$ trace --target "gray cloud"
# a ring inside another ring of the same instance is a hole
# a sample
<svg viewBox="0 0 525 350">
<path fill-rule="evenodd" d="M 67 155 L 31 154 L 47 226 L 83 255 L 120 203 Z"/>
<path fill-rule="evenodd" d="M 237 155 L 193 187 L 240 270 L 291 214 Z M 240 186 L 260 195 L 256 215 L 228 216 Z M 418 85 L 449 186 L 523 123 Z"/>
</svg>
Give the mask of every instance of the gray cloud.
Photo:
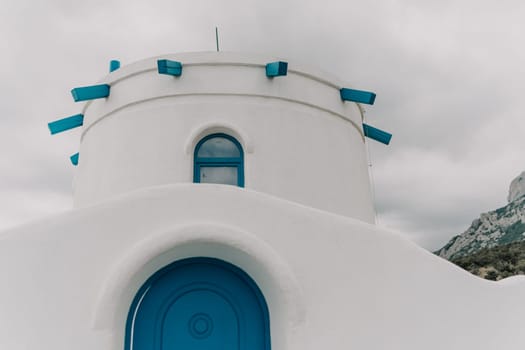
<svg viewBox="0 0 525 350">
<path fill-rule="evenodd" d="M 430 249 L 436 249 L 450 237 L 463 231 L 479 213 L 505 204 L 507 187 L 512 178 L 524 170 L 525 126 L 521 94 L 523 90 L 525 51 L 521 44 L 525 34 L 525 5 L 515 1 L 440 1 L 390 0 L 359 2 L 325 1 L 199 1 L 189 2 L 155 1 L 146 2 L 118 1 L 76 2 L 57 0 L 43 2 L 5 0 L 0 15 L 0 228 L 63 209 L 70 205 L 71 182 L 74 171 L 67 158 L 78 150 L 79 135 L 77 131 L 50 137 L 45 124 L 49 121 L 77 113 L 81 107 L 72 101 L 69 91 L 72 87 L 93 83 L 107 72 L 109 60 L 116 58 L 125 63 L 168 52 L 215 50 L 214 26 L 219 25 L 221 49 L 229 51 L 262 52 L 319 67 L 358 88 L 374 91 L 378 94 L 375 106 L 367 107 L 367 122 L 395 134 L 388 148 L 371 141 L 369 145 L 380 224 L 402 231 L 411 239 Z"/>
</svg>

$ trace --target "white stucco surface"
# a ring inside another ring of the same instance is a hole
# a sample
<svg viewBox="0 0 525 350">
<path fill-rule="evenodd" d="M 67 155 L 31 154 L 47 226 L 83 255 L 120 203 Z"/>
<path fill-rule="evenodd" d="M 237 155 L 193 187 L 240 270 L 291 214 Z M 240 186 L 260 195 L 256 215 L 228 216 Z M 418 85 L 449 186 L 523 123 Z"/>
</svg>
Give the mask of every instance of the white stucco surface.
<svg viewBox="0 0 525 350">
<path fill-rule="evenodd" d="M 2 280 L 0 291 L 0 348 L 14 350 L 37 349 L 64 350 L 75 349 L 122 350 L 126 317 L 132 298 L 142 283 L 157 270 L 171 262 L 190 256 L 208 256 L 222 259 L 241 267 L 256 281 L 266 298 L 270 312 L 272 349 L 302 350 L 307 349 L 395 349 L 460 350 L 524 349 L 525 303 L 525 280 L 517 279 L 507 282 L 491 282 L 475 277 L 393 233 L 353 219 L 308 207 L 251 190 L 222 185 L 179 184 L 139 190 L 93 206 L 84 207 L 0 234 L 0 273 Z"/>
<path fill-rule="evenodd" d="M 317 208 L 371 222 L 375 219 L 370 190 L 360 107 L 355 103 L 341 101 L 339 88 L 349 86 L 323 72 L 289 62 L 287 76 L 268 78 L 265 73 L 265 64 L 279 59 L 272 57 L 262 57 L 220 52 L 208 52 L 168 55 L 148 59 L 123 67 L 101 80 L 111 86 L 109 98 L 90 101 L 85 105 L 79 165 L 75 180 L 74 199 L 76 207 L 89 205 L 128 191 L 151 186 L 178 183 L 191 183 L 193 179 L 193 152 L 195 144 L 204 136 L 217 132 L 224 132 L 237 138 L 245 150 L 245 187 Z M 178 77 L 157 74 L 156 63 L 158 58 L 180 61 L 183 65 L 183 74 Z"/>
<path fill-rule="evenodd" d="M 194 53 L 159 56 L 183 62 L 183 75 L 178 78 L 157 74 L 155 57 L 123 67 L 100 81 L 112 86 L 109 98 L 85 103 L 79 164 L 74 183 L 75 210 L 0 233 L 0 350 L 123 350 L 126 319 L 134 296 L 146 280 L 165 265 L 190 257 L 213 257 L 232 263 L 245 271 L 257 283 L 266 300 L 270 312 L 271 350 L 361 349 L 424 350 L 502 350 L 525 349 L 525 282 L 522 277 L 495 282 L 479 279 L 393 233 L 373 226 L 374 214 L 368 176 L 360 105 L 340 100 L 339 87 L 351 87 L 322 72 L 290 62 L 287 77 L 266 78 L 265 64 L 279 59 L 272 57 L 258 57 L 227 53 Z M 244 151 L 245 188 L 223 185 L 193 184 L 193 151 L 199 139 L 217 132 L 230 134 L 240 142 Z"/>
</svg>

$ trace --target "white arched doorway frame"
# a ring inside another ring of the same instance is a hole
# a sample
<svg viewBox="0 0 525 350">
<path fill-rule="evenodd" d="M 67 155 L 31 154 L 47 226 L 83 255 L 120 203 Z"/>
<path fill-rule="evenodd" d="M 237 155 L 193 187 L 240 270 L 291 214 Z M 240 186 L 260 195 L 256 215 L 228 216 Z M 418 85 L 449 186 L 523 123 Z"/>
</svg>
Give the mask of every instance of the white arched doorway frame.
<svg viewBox="0 0 525 350">
<path fill-rule="evenodd" d="M 273 248 L 256 236 L 233 226 L 216 223 L 196 223 L 175 226 L 152 234 L 146 235 L 121 257 L 115 265 L 111 267 L 99 290 L 92 317 L 92 327 L 96 330 L 110 332 L 112 336 L 112 348 L 123 350 L 125 325 L 130 305 L 138 290 L 148 278 L 163 267 L 175 261 L 197 256 L 221 259 L 241 268 L 256 282 L 267 301 L 270 314 L 270 328 L 272 349 L 287 348 L 298 326 L 305 320 L 305 307 L 301 289 L 289 265 Z"/>
</svg>

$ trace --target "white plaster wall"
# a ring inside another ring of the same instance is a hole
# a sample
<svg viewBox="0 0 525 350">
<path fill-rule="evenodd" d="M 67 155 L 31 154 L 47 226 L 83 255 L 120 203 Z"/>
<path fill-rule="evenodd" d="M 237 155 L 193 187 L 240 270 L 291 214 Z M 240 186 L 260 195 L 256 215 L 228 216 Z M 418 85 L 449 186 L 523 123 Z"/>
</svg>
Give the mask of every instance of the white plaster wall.
<svg viewBox="0 0 525 350">
<path fill-rule="evenodd" d="M 76 207 L 82 207 L 134 189 L 155 185 L 193 182 L 193 147 L 200 138 L 213 132 L 226 132 L 239 139 L 245 151 L 245 186 L 303 204 L 369 222 L 375 219 L 370 191 L 360 109 L 357 104 L 341 101 L 338 90 L 343 84 L 321 72 L 290 63 L 287 76 L 270 79 L 265 76 L 265 64 L 278 59 L 270 57 L 254 57 L 228 53 L 196 53 L 159 56 L 183 62 L 183 75 L 177 78 L 157 74 L 155 57 L 122 68 L 110 74 L 103 82 L 112 85 L 109 98 L 86 103 L 79 164 L 74 187 Z"/>
<path fill-rule="evenodd" d="M 273 350 L 335 349 L 440 349 L 512 350 L 525 348 L 525 306 L 522 301 L 525 290 L 525 280 L 518 278 L 500 282 L 482 280 L 416 246 L 393 233 L 359 221 L 303 206 L 254 191 L 223 185 L 181 184 L 141 190 L 88 208 L 83 208 L 0 234 L 0 273 L 2 280 L 0 293 L 0 349 L 25 349 L 62 350 L 77 349 L 122 350 L 126 313 L 136 290 L 152 273 L 172 261 L 190 256 L 210 256 L 230 261 L 248 272 L 259 285 L 269 304 Z"/>
</svg>

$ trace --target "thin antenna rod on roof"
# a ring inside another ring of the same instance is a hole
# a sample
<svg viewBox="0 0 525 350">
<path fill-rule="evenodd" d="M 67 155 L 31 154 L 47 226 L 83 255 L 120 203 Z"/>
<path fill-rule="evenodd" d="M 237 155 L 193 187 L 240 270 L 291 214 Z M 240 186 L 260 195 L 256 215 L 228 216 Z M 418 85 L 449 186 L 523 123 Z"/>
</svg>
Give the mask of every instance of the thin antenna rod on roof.
<svg viewBox="0 0 525 350">
<path fill-rule="evenodd" d="M 218 31 L 218 27 L 215 28 L 216 40 L 216 49 L 218 53 L 219 51 L 219 42 Z"/>
</svg>

